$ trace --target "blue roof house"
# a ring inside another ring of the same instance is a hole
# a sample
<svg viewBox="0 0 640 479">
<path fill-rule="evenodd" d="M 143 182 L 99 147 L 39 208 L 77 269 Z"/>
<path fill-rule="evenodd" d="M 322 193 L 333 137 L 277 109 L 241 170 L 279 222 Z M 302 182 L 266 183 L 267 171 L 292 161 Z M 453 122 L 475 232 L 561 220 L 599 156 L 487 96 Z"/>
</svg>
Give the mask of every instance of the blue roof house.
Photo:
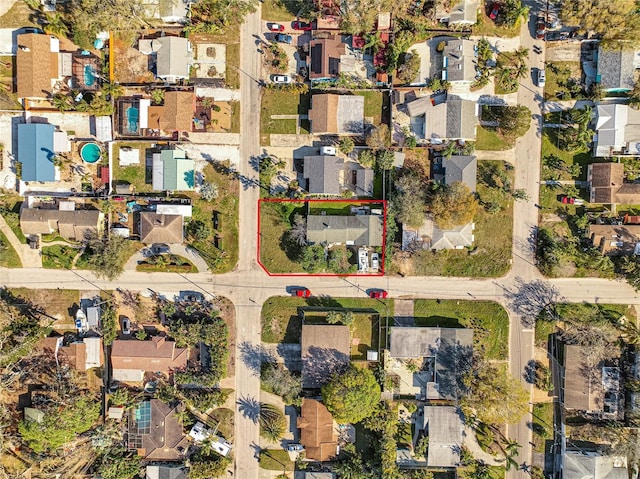
<svg viewBox="0 0 640 479">
<path fill-rule="evenodd" d="M 31 181 L 46 182 L 56 181 L 56 169 L 53 161 L 55 156 L 54 149 L 54 126 L 50 124 L 38 123 L 30 123 L 28 124 L 18 124 L 18 142 L 17 157 L 22 166 L 22 180 L 27 182 Z"/>
</svg>

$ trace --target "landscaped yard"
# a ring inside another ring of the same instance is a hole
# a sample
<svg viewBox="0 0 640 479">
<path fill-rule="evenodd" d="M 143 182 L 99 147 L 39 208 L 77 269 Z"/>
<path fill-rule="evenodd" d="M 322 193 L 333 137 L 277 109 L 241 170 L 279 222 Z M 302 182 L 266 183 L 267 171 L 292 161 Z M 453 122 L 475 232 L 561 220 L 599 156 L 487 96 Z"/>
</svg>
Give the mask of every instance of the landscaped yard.
<svg viewBox="0 0 640 479">
<path fill-rule="evenodd" d="M 479 126 L 477 128 L 476 142 L 475 147 L 479 150 L 499 151 L 511 149 L 515 146 L 515 139 L 511 140 L 511 139 L 500 136 L 496 131 Z"/>
<path fill-rule="evenodd" d="M 551 401 L 546 403 L 537 403 L 533 405 L 533 419 L 532 423 L 533 439 L 533 443 L 534 451 L 544 453 L 545 451 L 545 440 L 553 440 L 553 409 L 554 405 Z"/>
<path fill-rule="evenodd" d="M 57 269 L 71 269 L 75 256 L 79 253 L 79 249 L 70 246 L 56 245 L 51 246 L 42 246 L 42 263 L 44 268 Z"/>
<path fill-rule="evenodd" d="M 294 470 L 295 463 L 291 461 L 288 452 L 282 449 L 262 449 L 260 452 L 259 462 L 260 468 L 269 470 L 280 471 L 286 471 L 290 472 Z"/>
<path fill-rule="evenodd" d="M 492 169 L 503 170 L 501 174 L 513 184 L 513 170 L 506 170 L 504 162 L 485 160 L 478 162 L 478 179 L 477 192 L 481 199 L 501 204 L 501 209 L 493 214 L 480 205 L 474 219 L 475 225 L 475 248 L 472 252 L 468 250 L 443 250 L 436 252 L 423 250 L 409 256 L 403 253 L 395 253 L 389 272 L 391 274 L 400 272 L 409 275 L 480 277 L 498 277 L 506 274 L 510 267 L 512 244 L 513 214 L 513 200 L 510 194 L 504 193 L 502 189 L 485 183 L 483 172 Z"/>
<path fill-rule="evenodd" d="M 21 268 L 22 266 L 20 259 L 18 255 L 2 231 L 0 231 L 0 266 L 8 268 Z"/>
<path fill-rule="evenodd" d="M 416 326 L 432 326 L 458 328 L 465 327 L 474 329 L 474 342 L 479 349 L 485 351 L 488 359 L 506 360 L 508 353 L 509 318 L 504 308 L 497 303 L 490 301 L 435 300 L 414 300 L 414 314 Z"/>
<path fill-rule="evenodd" d="M 240 73 L 240 42 L 226 43 L 226 57 L 225 80 L 225 86 L 230 89 L 240 89 L 240 81 L 239 77 Z M 232 131 L 234 131 L 232 125 Z"/>
<path fill-rule="evenodd" d="M 198 272 L 196 267 L 186 258 L 176 255 L 170 254 L 172 255 L 160 255 L 152 256 L 147 258 L 136 266 L 136 271 L 147 272 L 163 272 L 186 273 L 194 273 Z"/>
<path fill-rule="evenodd" d="M 151 170 L 147 171 L 146 164 L 146 149 L 150 147 L 150 143 L 138 142 L 124 142 L 118 144 L 119 148 L 114 148 L 114 160 L 112 166 L 112 177 L 116 183 L 129 183 L 132 187 L 135 193 L 152 192 L 151 177 Z M 129 147 L 139 150 L 140 161 L 138 165 L 120 167 L 119 162 L 119 150 L 123 147 Z"/>
<path fill-rule="evenodd" d="M 288 257 L 286 252 L 281 248 L 281 242 L 284 232 L 290 228 L 289 223 L 284 219 L 283 215 L 289 219 L 297 212 L 301 214 L 305 214 L 305 203 L 275 203 L 262 201 L 259 208 L 260 220 L 260 246 L 259 248 L 260 260 L 266 269 L 273 273 L 303 273 L 304 271 L 299 263 L 294 261 Z M 297 206 L 297 209 L 292 211 L 288 208 Z"/>
<path fill-rule="evenodd" d="M 587 165 L 593 161 L 589 151 L 582 150 L 572 151 L 565 151 L 557 147 L 553 142 L 553 129 L 544 127 L 542 139 L 542 150 L 541 155 L 543 165 L 541 169 L 541 179 L 545 180 L 552 179 L 569 180 L 573 179 L 580 180 L 586 180 L 587 170 Z M 563 160 L 564 164 L 568 167 L 577 163 L 581 168 L 580 175 L 576 177 L 571 176 L 568 172 L 560 169 L 551 170 L 544 166 L 544 159 L 551 155 L 556 156 Z M 560 175 L 558 178 L 552 178 L 553 171 Z"/>
<path fill-rule="evenodd" d="M 385 102 L 385 98 L 382 92 L 369 90 L 367 91 L 359 91 L 354 94 L 365 97 L 364 110 L 364 114 L 366 118 L 373 118 L 373 125 L 379 125 L 382 120 L 383 103 Z"/>
<path fill-rule="evenodd" d="M 265 89 L 263 92 L 261 111 L 261 145 L 269 145 L 269 134 L 279 134 L 296 133 L 295 127 L 296 119 L 272 119 L 271 115 L 307 115 L 309 108 L 311 95 L 307 93 L 303 94 L 295 93 L 287 91 Z"/>
<path fill-rule="evenodd" d="M 25 237 L 20 227 L 20 220 L 19 215 L 23 200 L 15 192 L 11 192 L 3 189 L 0 198 L 0 212 L 7 224 L 21 243 L 26 244 L 27 242 Z"/>
<path fill-rule="evenodd" d="M 352 339 L 358 338 L 359 344 L 352 345 L 352 359 L 365 359 L 367 349 L 377 349 L 378 335 L 378 325 L 371 322 L 379 316 L 381 321 L 388 315 L 393 316 L 393 300 L 385 300 L 381 301 L 368 298 L 341 298 L 313 297 L 309 298 L 283 297 L 271 297 L 264 303 L 262 311 L 262 341 L 268 343 L 299 343 L 302 323 L 297 312 L 298 307 L 309 306 L 327 308 L 317 312 L 307 311 L 305 321 L 311 324 L 325 324 L 326 310 L 339 310 L 343 308 L 349 310 L 363 309 L 376 311 L 376 313 L 369 312 L 355 313 L 356 319 L 352 326 Z"/>
<path fill-rule="evenodd" d="M 582 75 L 580 62 L 562 61 L 564 62 L 547 62 L 545 70 L 546 80 L 544 96 L 545 100 L 570 100 L 571 98 L 580 99 L 584 97 L 581 88 L 580 80 Z"/>
</svg>

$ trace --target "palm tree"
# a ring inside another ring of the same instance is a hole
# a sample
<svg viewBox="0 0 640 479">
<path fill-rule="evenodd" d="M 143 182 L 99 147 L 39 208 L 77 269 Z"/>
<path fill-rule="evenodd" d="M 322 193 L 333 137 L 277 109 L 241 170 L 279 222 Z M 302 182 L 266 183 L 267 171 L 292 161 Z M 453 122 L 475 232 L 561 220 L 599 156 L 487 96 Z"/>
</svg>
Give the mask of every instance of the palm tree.
<svg viewBox="0 0 640 479">
<path fill-rule="evenodd" d="M 522 64 L 526 64 L 526 61 L 529 56 L 529 49 L 528 49 L 524 47 L 520 47 L 515 51 L 514 55 L 517 61 Z"/>
<path fill-rule="evenodd" d="M 284 434 L 286 427 L 286 420 L 284 414 L 275 406 L 265 403 L 261 403 L 259 416 L 260 434 L 262 437 L 273 443 L 277 442 Z"/>
<path fill-rule="evenodd" d="M 51 99 L 51 104 L 61 112 L 68 111 L 72 109 L 72 104 L 70 96 L 60 93 L 56 93 Z"/>
<path fill-rule="evenodd" d="M 451 158 L 451 156 L 457 153 L 457 145 L 455 141 L 450 141 L 447 145 L 445 149 L 443 150 L 442 154 L 447 160 Z"/>
<path fill-rule="evenodd" d="M 44 31 L 48 34 L 53 35 L 58 38 L 66 37 L 69 30 L 67 26 L 64 22 L 62 15 L 59 13 L 55 12 L 52 14 L 46 16 L 46 23 L 44 27 Z"/>
<path fill-rule="evenodd" d="M 635 345 L 640 345 L 640 329 L 635 322 L 627 320 L 626 316 L 621 316 L 618 321 L 618 326 L 621 331 L 621 336 L 622 340 L 628 344 Z"/>
<path fill-rule="evenodd" d="M 524 63 L 519 63 L 517 69 L 516 67 L 515 73 L 517 78 L 525 78 L 527 75 L 529 70 L 527 64 L 523 62 Z"/>
</svg>

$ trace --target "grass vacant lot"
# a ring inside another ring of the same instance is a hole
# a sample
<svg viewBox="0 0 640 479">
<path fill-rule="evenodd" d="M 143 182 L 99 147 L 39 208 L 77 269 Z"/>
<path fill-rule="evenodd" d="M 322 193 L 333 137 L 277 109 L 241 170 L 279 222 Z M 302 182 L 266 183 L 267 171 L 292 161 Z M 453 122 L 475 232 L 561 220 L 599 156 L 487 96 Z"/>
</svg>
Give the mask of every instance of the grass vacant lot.
<svg viewBox="0 0 640 479">
<path fill-rule="evenodd" d="M 477 23 L 472 26 L 473 35 L 484 36 L 493 36 L 507 38 L 513 38 L 519 35 L 520 31 L 521 22 L 520 18 L 513 27 L 509 28 L 497 24 L 494 20 L 490 19 L 486 12 L 482 11 L 478 15 Z"/>
<path fill-rule="evenodd" d="M 366 309 L 375 310 L 380 317 L 384 318 L 386 314 L 393 315 L 393 300 L 380 301 L 368 298 L 345 298 L 313 297 L 309 298 L 287 297 L 271 297 L 264 303 L 262 311 L 262 341 L 268 343 L 299 343 L 302 323 L 297 313 L 297 307 L 308 306 L 323 307 L 329 309 Z M 366 357 L 366 349 L 377 348 L 377 326 L 371 323 L 372 313 L 356 313 L 356 320 L 352 328 L 352 337 L 360 339 L 360 345 L 352 349 L 353 359 L 358 359 Z M 325 312 L 312 313 L 308 311 L 306 321 L 310 323 L 324 323 Z"/>
<path fill-rule="evenodd" d="M 203 241 L 196 241 L 190 244 L 198 250 L 203 258 L 207 263 L 213 273 L 223 273 L 231 271 L 237 263 L 239 252 L 238 236 L 239 214 L 239 204 L 238 200 L 239 184 L 226 169 L 230 166 L 227 162 L 215 166 L 208 164 L 203 171 L 206 180 L 218 186 L 218 197 L 210 202 L 201 200 L 198 194 L 194 193 L 189 194 L 193 200 L 193 220 L 200 220 L 213 231 L 212 217 L 214 211 L 218 211 L 219 229 L 212 233 L 220 238 L 220 249 L 216 248 L 211 238 Z"/>
<path fill-rule="evenodd" d="M 424 250 L 414 255 L 408 262 L 395 258 L 391 266 L 390 273 L 399 272 L 410 275 L 480 277 L 498 277 L 507 273 L 510 268 L 512 245 L 513 211 L 513 199 L 508 195 L 503 195 L 504 208 L 495 213 L 489 213 L 480 205 L 474 219 L 475 225 L 475 250 L 472 255 L 469 250 L 444 250 L 436 252 Z M 484 169 L 494 166 L 504 170 L 504 162 L 488 160 L 478 161 L 478 179 L 477 192 L 482 197 L 493 197 L 497 189 L 488 186 L 480 180 Z M 513 170 L 503 172 L 513 185 Z"/>
<path fill-rule="evenodd" d="M 534 451 L 543 453 L 545 450 L 545 440 L 553 440 L 553 408 L 554 404 L 551 402 L 546 403 L 537 403 L 533 405 L 533 419 L 532 424 Z"/>
<path fill-rule="evenodd" d="M 80 295 L 78 290 L 50 289 L 41 289 L 37 290 L 24 288 L 11 288 L 10 292 L 17 297 L 23 298 L 43 308 L 48 315 L 65 321 L 74 319 L 75 310 L 74 306 L 79 306 Z"/>
<path fill-rule="evenodd" d="M 299 263 L 292 261 L 281 247 L 281 240 L 285 231 L 289 229 L 289 225 L 282 216 L 281 203 L 276 203 L 262 202 L 260 205 L 260 249 L 259 247 L 260 260 L 264 266 L 272 273 L 303 273 L 304 271 Z M 300 212 L 304 212 L 304 203 L 300 201 L 299 206 Z M 294 203 L 289 203 L 289 205 L 294 205 Z"/>
<path fill-rule="evenodd" d="M 414 314 L 416 325 L 421 326 L 433 326 L 457 328 L 467 327 L 474 329 L 474 341 L 479 348 L 485 351 L 488 359 L 506 360 L 508 353 L 509 318 L 504 308 L 497 303 L 490 301 L 427 300 L 414 300 Z"/>
<path fill-rule="evenodd" d="M 310 93 L 302 94 L 276 90 L 265 89 L 263 92 L 261 110 L 261 145 L 269 145 L 269 134 L 295 133 L 295 119 L 272 119 L 271 115 L 307 115 L 310 104 Z"/>
<path fill-rule="evenodd" d="M 134 188 L 136 193 L 151 192 L 152 190 L 150 171 L 147 173 L 145 164 L 146 150 L 151 145 L 141 142 L 124 142 L 119 144 L 119 147 L 127 146 L 139 150 L 140 160 L 139 164 L 130 166 L 121 167 L 119 164 L 119 148 L 114 148 L 114 156 L 112 177 L 116 183 L 129 183 Z M 147 176 L 149 179 L 149 183 L 146 183 Z"/>
<path fill-rule="evenodd" d="M 265 0 L 262 2 L 261 11 L 262 19 L 267 21 L 280 22 L 289 22 L 295 20 L 300 7 L 300 2 L 296 0 Z"/>
<path fill-rule="evenodd" d="M 564 62 L 548 62 L 545 69 L 546 79 L 545 91 L 544 96 L 545 100 L 570 100 L 572 96 L 568 86 L 568 80 L 573 77 L 579 85 L 582 73 L 580 62 L 562 61 Z M 581 98 L 585 95 L 579 94 L 576 98 Z"/>
<path fill-rule="evenodd" d="M 51 246 L 42 246 L 42 262 L 44 268 L 55 269 L 71 269 L 74 257 L 78 254 L 79 250 L 70 246 L 56 245 Z"/>
<path fill-rule="evenodd" d="M 515 139 L 512 141 L 499 135 L 496 131 L 479 126 L 477 128 L 476 143 L 475 147 L 479 150 L 500 151 L 511 149 L 515 146 Z"/>
<path fill-rule="evenodd" d="M 269 470 L 280 471 L 293 471 L 295 463 L 291 461 L 288 452 L 283 449 L 263 449 L 260 451 L 259 462 L 260 468 Z"/>
<path fill-rule="evenodd" d="M 22 266 L 19 256 L 2 231 L 0 231 L 0 267 L 13 268 L 21 268 Z"/>
<path fill-rule="evenodd" d="M 543 161 L 546 156 L 554 155 L 562 159 L 565 164 L 569 166 L 574 164 L 578 164 L 582 167 L 579 177 L 573 178 L 565 171 L 560 171 L 560 180 L 566 180 L 576 179 L 579 180 L 586 180 L 588 164 L 592 162 L 592 158 L 589 151 L 580 150 L 574 151 L 565 151 L 558 148 L 553 142 L 552 135 L 549 134 L 554 131 L 550 128 L 543 128 L 542 149 L 541 156 Z M 542 165 L 541 171 L 542 175 L 542 179 L 549 179 L 550 170 Z"/>
</svg>

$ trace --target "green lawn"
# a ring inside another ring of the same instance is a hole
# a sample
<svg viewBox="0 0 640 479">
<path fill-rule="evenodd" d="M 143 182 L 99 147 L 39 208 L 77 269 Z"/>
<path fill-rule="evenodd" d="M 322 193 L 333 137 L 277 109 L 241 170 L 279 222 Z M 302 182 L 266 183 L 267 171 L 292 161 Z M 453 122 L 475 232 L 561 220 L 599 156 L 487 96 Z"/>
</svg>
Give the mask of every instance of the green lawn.
<svg viewBox="0 0 640 479">
<path fill-rule="evenodd" d="M 515 139 L 511 140 L 503 137 L 493 130 L 478 126 L 477 128 L 476 143 L 475 147 L 479 150 L 501 151 L 510 149 L 515 146 Z"/>
<path fill-rule="evenodd" d="M 566 165 L 579 164 L 581 167 L 581 172 L 579 177 L 573 179 L 566 171 L 560 171 L 560 180 L 571 180 L 571 179 L 586 180 L 587 170 L 587 165 L 593 161 L 589 151 L 565 151 L 557 148 L 553 141 L 553 129 L 544 127 L 542 139 L 542 150 L 541 155 L 542 159 L 550 155 L 554 155 L 562 159 Z M 541 170 L 542 179 L 549 179 L 551 171 L 542 165 Z"/>
<path fill-rule="evenodd" d="M 289 224 L 285 222 L 281 214 L 282 204 L 276 203 L 262 202 L 260 206 L 260 259 L 265 268 L 273 273 L 303 273 L 304 271 L 300 264 L 290 259 L 287 254 L 281 247 L 281 240 L 285 231 L 289 229 Z M 300 204 L 288 203 L 289 206 L 297 205 L 300 213 L 304 213 L 305 207 L 303 202 L 298 203 Z"/>
<path fill-rule="evenodd" d="M 271 115 L 307 115 L 309 108 L 311 95 L 307 93 L 303 94 L 289 92 L 285 91 L 264 89 L 263 93 L 261 107 L 261 144 L 269 145 L 269 134 L 284 134 L 291 133 L 295 134 L 295 119 L 272 119 Z"/>
<path fill-rule="evenodd" d="M 321 306 L 330 309 L 368 309 L 377 311 L 381 319 L 387 315 L 387 306 L 389 316 L 393 316 L 393 300 L 380 301 L 368 298 L 339 298 L 317 297 L 305 298 L 277 296 L 269 298 L 263 305 L 262 314 L 262 341 L 268 343 L 300 343 L 301 319 L 297 314 L 297 308 L 304 306 Z M 376 314 L 366 313 L 355 313 L 356 320 L 352 326 L 352 337 L 360 339 L 360 346 L 356 345 L 352 350 L 353 359 L 366 359 L 366 350 L 372 348 L 377 349 L 378 335 L 378 325 L 371 323 Z M 307 312 L 306 322 L 323 324 L 327 312 L 321 311 L 317 313 Z"/>
<path fill-rule="evenodd" d="M 136 271 L 147 272 L 164 272 L 187 273 L 194 273 L 198 272 L 197 268 L 193 264 L 193 263 L 186 258 L 173 254 L 171 255 L 159 255 L 166 259 L 164 260 L 157 261 L 158 256 L 151 257 L 147 258 L 144 262 L 140 263 L 136 266 Z"/>
<path fill-rule="evenodd" d="M 572 96 L 567 82 L 571 77 L 579 81 L 582 75 L 580 62 L 562 61 L 560 62 L 547 62 L 545 70 L 546 80 L 544 96 L 545 100 L 560 100 L 558 99 L 570 100 Z M 585 96 L 581 93 L 573 97 L 579 100 Z"/>
<path fill-rule="evenodd" d="M 0 267 L 13 268 L 21 268 L 22 266 L 21 261 L 17 253 L 6 237 L 2 231 L 0 231 Z"/>
<path fill-rule="evenodd" d="M 359 91 L 354 94 L 365 97 L 364 112 L 365 117 L 372 117 L 374 125 L 379 125 L 382 120 L 382 113 L 384 96 L 382 92 L 369 90 L 370 91 Z"/>
<path fill-rule="evenodd" d="M 544 453 L 545 451 L 545 440 L 553 440 L 553 403 L 548 402 L 546 403 L 537 403 L 533 405 L 533 419 L 532 423 L 534 451 Z"/>
<path fill-rule="evenodd" d="M 71 269 L 73 261 L 79 250 L 70 246 L 55 245 L 51 246 L 42 246 L 42 262 L 44 268 L 55 269 Z"/>
<path fill-rule="evenodd" d="M 230 133 L 240 133 L 241 113 L 241 107 L 239 101 L 232 101 L 229 102 L 231 109 L 231 118 Z"/>
<path fill-rule="evenodd" d="M 20 227 L 20 210 L 22 205 L 23 199 L 14 192 L 9 192 L 6 190 L 2 190 L 2 194 L 0 197 L 0 212 L 7 224 L 21 243 L 25 244 L 27 243 L 26 238 Z"/>
<path fill-rule="evenodd" d="M 489 359 L 506 360 L 508 353 L 508 342 L 509 320 L 507 313 L 502 306 L 497 303 L 489 301 L 427 300 L 414 300 L 414 314 L 416 326 L 433 326 L 459 328 L 464 327 L 474 328 L 474 341 L 477 347 L 485 351 Z"/>
<path fill-rule="evenodd" d="M 508 38 L 513 38 L 518 36 L 520 32 L 521 20 L 519 19 L 513 27 L 509 28 L 497 25 L 493 20 L 491 20 L 485 12 L 480 12 L 478 15 L 477 23 L 472 26 L 473 35 L 484 36 L 494 36 Z"/>
<path fill-rule="evenodd" d="M 40 26 L 34 23 L 35 19 L 33 12 L 29 7 L 26 2 L 19 1 L 14 3 L 12 7 L 0 18 L 0 28 L 17 28 L 33 26 L 38 27 Z"/>
<path fill-rule="evenodd" d="M 211 229 L 212 236 L 205 241 L 195 241 L 189 244 L 197 249 L 209 266 L 213 273 L 225 273 L 231 271 L 237 264 L 239 253 L 238 235 L 239 213 L 239 202 L 238 198 L 239 182 L 225 169 L 229 167 L 228 162 L 221 163 L 217 162 L 215 168 L 209 163 L 203 170 L 205 180 L 218 185 L 218 197 L 210 202 L 201 200 L 198 194 L 194 193 L 189 194 L 193 201 L 193 220 L 200 220 Z M 219 227 L 218 231 L 213 231 L 212 217 L 214 211 L 218 211 Z M 215 247 L 212 237 L 217 234 L 221 242 L 221 250 Z"/>
<path fill-rule="evenodd" d="M 233 443 L 234 435 L 234 420 L 235 412 L 227 408 L 217 408 L 211 412 L 208 416 L 215 420 L 218 424 L 218 430 L 221 435 L 227 440 Z"/>
<path fill-rule="evenodd" d="M 260 468 L 269 470 L 280 471 L 293 471 L 295 463 L 291 461 L 288 452 L 282 449 L 262 449 L 260 452 L 259 462 Z"/>
<path fill-rule="evenodd" d="M 139 149 L 140 163 L 136 165 L 121 167 L 119 164 L 119 148 L 114 148 L 114 156 L 112 177 L 116 183 L 129 183 L 135 190 L 134 192 L 152 192 L 151 177 L 150 172 L 146 172 L 145 157 L 146 153 L 146 149 L 150 147 L 150 143 L 138 142 L 123 142 L 118 145 L 119 147 L 128 146 L 134 149 Z M 145 182 L 148 178 L 149 183 Z"/>
<path fill-rule="evenodd" d="M 295 20 L 300 7 L 300 2 L 296 0 L 263 0 L 261 8 L 261 14 L 263 20 L 278 22 L 289 22 Z"/>
<path fill-rule="evenodd" d="M 239 71 L 240 63 L 240 45 L 237 41 L 236 43 L 226 43 L 225 87 L 232 89 L 239 89 L 240 87 Z"/>
<path fill-rule="evenodd" d="M 415 253 L 410 269 L 394 261 L 388 273 L 402 272 L 406 274 L 432 276 L 496 277 L 506 274 L 510 268 L 512 245 L 513 213 L 513 199 L 508 195 L 503 195 L 504 208 L 496 213 L 489 213 L 480 205 L 475 217 L 475 250 L 473 255 L 467 250 L 444 250 L 436 252 L 425 250 Z M 495 166 L 500 169 L 504 169 L 504 162 L 483 160 L 478 162 L 478 182 L 477 191 L 480 197 L 491 197 L 496 196 L 495 188 L 491 188 L 481 181 L 483 169 Z M 513 170 L 503 172 L 513 183 Z"/>
</svg>

